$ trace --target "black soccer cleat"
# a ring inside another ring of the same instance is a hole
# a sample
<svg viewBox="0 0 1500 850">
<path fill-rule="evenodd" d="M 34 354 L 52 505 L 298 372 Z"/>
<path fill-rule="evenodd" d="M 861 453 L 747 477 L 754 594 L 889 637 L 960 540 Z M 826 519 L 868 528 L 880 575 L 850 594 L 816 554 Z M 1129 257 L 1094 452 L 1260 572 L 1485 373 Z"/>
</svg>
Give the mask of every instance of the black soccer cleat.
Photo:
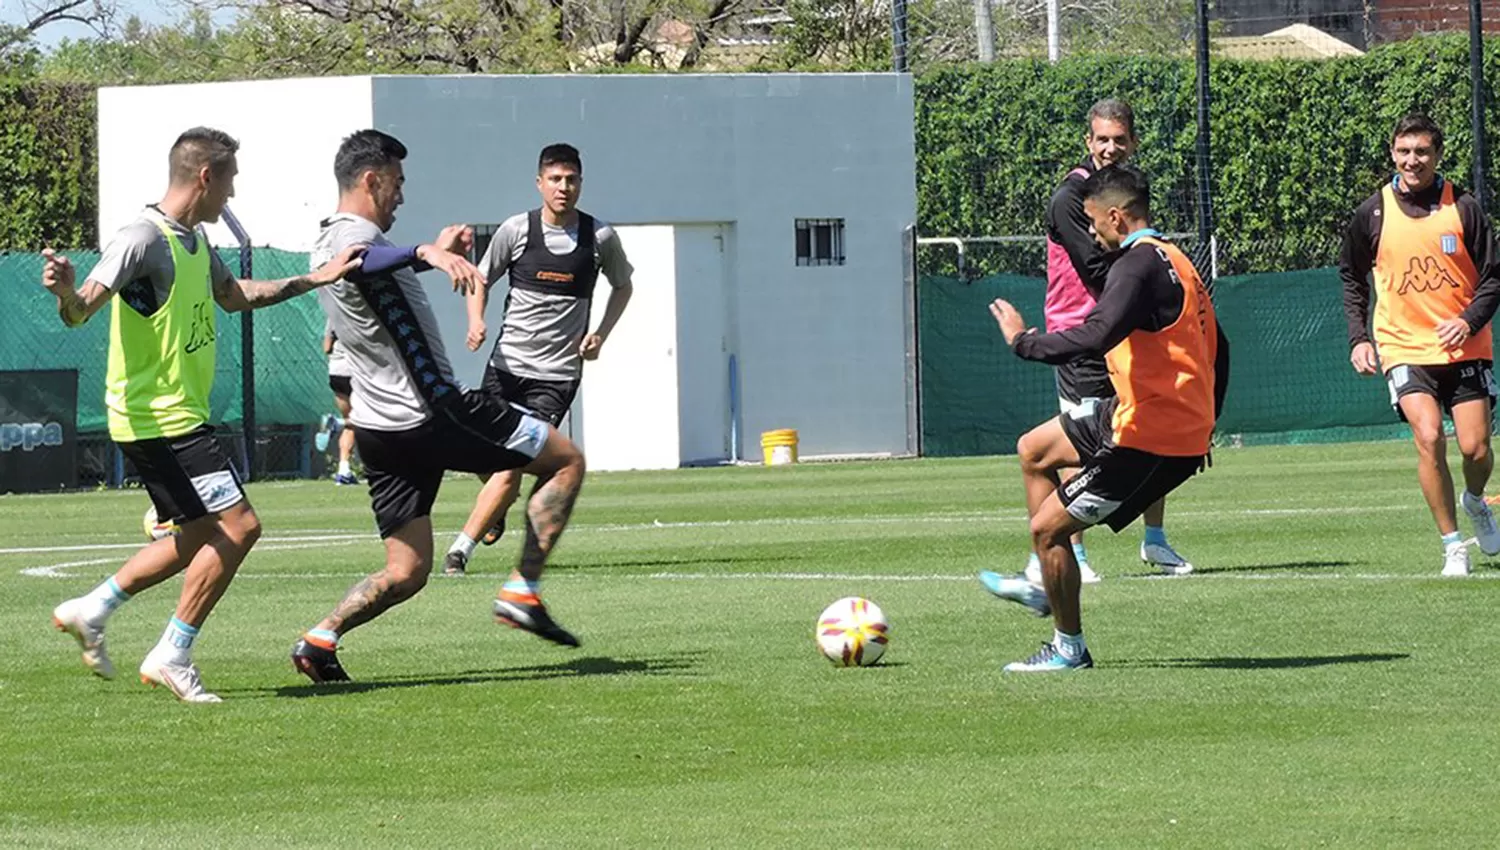
<svg viewBox="0 0 1500 850">
<path fill-rule="evenodd" d="M 499 597 L 495 599 L 493 609 L 496 622 L 534 634 L 546 640 L 568 647 L 580 647 L 578 638 L 554 622 L 548 613 L 544 604 L 534 595 L 525 595 L 502 591 Z"/>
<path fill-rule="evenodd" d="M 502 514 L 490 528 L 486 531 L 481 540 L 482 543 L 487 546 L 494 545 L 503 536 L 505 529 L 505 516 Z"/>
<path fill-rule="evenodd" d="M 290 657 L 296 670 L 309 678 L 315 684 L 352 681 L 337 658 L 336 651 L 326 649 L 302 639 L 295 644 Z"/>
<path fill-rule="evenodd" d="M 464 576 L 466 573 L 466 566 L 468 558 L 461 552 L 457 551 L 450 551 L 445 556 L 442 572 L 442 575 L 451 577 L 456 576 Z"/>
</svg>

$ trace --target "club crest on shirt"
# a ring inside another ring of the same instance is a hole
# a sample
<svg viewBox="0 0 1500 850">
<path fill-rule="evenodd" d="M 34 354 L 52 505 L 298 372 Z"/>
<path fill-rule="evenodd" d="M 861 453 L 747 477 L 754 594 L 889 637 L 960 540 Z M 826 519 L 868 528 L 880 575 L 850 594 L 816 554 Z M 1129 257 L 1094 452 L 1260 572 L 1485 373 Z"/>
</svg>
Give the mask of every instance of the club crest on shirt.
<svg viewBox="0 0 1500 850">
<path fill-rule="evenodd" d="M 1451 234 L 1442 234 L 1440 240 L 1441 250 L 1446 255 L 1452 255 L 1457 253 L 1458 249 L 1458 236 Z"/>
</svg>

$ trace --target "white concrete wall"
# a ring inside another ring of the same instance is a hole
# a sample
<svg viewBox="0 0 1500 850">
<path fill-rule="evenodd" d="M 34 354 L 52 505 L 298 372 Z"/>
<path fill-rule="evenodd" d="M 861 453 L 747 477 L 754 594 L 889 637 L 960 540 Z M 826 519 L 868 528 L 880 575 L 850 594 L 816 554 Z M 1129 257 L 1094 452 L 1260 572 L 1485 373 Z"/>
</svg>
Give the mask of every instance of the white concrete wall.
<svg viewBox="0 0 1500 850">
<path fill-rule="evenodd" d="M 736 244 L 732 283 L 743 398 L 743 455 L 758 455 L 759 432 L 785 426 L 799 429 L 804 454 L 908 452 L 906 331 L 903 313 L 901 230 L 915 218 L 913 107 L 910 79 L 899 75 L 815 75 L 391 77 L 374 80 L 374 123 L 409 145 L 407 204 L 394 230 L 398 242 L 424 239 L 451 221 L 496 222 L 538 203 L 534 180 L 537 151 L 548 142 L 566 141 L 580 147 L 586 169 L 581 207 L 617 224 L 732 222 Z M 844 217 L 847 264 L 841 267 L 795 267 L 794 219 Z M 462 379 L 477 380 L 484 358 L 455 353 L 465 324 L 455 304 L 440 317 Z M 636 291 L 662 284 L 643 275 Z M 634 304 L 621 327 L 640 319 Z"/>
<path fill-rule="evenodd" d="M 229 204 L 256 244 L 300 251 L 308 250 L 316 238 L 318 221 L 336 208 L 337 189 L 333 174 L 333 159 L 342 138 L 354 130 L 370 126 L 373 112 L 370 77 L 337 78 L 106 88 L 98 92 L 100 193 L 99 230 L 103 241 L 136 216 L 143 206 L 161 200 L 168 182 L 168 151 L 181 131 L 200 125 L 223 130 L 241 142 L 236 194 Z M 210 240 L 221 247 L 237 244 L 221 223 L 208 228 Z"/>
<path fill-rule="evenodd" d="M 599 359 L 586 365 L 579 395 L 575 433 L 581 431 L 590 469 L 599 470 L 676 468 L 679 464 L 679 405 L 676 334 L 675 237 L 671 226 L 620 227 L 619 235 L 641 279 L 650 281 L 651 285 L 637 287 L 627 313 L 629 320 L 622 322 L 608 340 Z M 594 311 L 597 320 L 610 287 L 601 279 L 596 289 Z"/>
</svg>

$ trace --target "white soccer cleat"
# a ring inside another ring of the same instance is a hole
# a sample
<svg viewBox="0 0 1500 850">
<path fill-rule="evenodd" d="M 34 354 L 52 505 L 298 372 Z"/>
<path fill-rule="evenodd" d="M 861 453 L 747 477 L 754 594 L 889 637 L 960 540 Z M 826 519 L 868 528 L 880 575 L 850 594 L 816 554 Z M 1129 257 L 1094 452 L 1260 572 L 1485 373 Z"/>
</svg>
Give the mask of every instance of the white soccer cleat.
<svg viewBox="0 0 1500 850">
<path fill-rule="evenodd" d="M 1467 546 L 1463 543 L 1454 543 L 1445 548 L 1444 566 L 1441 575 L 1445 577 L 1462 577 L 1470 575 L 1470 564 Z"/>
<path fill-rule="evenodd" d="M 1029 561 L 1023 573 L 1026 580 L 1037 587 L 1043 587 L 1042 569 L 1039 561 Z M 1092 570 L 1087 561 L 1078 561 L 1081 584 L 1091 584 L 1100 582 L 1101 578 L 1096 572 Z"/>
<path fill-rule="evenodd" d="M 74 637 L 81 648 L 83 663 L 96 675 L 105 679 L 112 679 L 116 671 L 106 651 L 103 625 L 93 626 L 82 616 L 80 610 L 83 600 L 75 598 L 59 604 L 53 611 L 54 627 Z"/>
<path fill-rule="evenodd" d="M 1190 574 L 1194 569 L 1193 565 L 1181 556 L 1168 544 L 1147 543 L 1143 542 L 1140 549 L 1141 560 L 1148 565 L 1157 567 L 1163 574 L 1170 576 L 1178 576 Z"/>
<path fill-rule="evenodd" d="M 194 664 L 180 665 L 156 658 L 149 654 L 140 667 L 140 677 L 142 682 L 154 688 L 159 685 L 166 686 L 180 701 L 192 703 L 217 703 L 222 702 L 221 698 L 205 689 L 202 684 L 200 673 Z"/>
<path fill-rule="evenodd" d="M 1487 556 L 1500 555 L 1500 528 L 1490 507 L 1484 499 L 1472 500 L 1466 491 L 1461 498 L 1463 506 L 1471 521 L 1480 550 Z"/>
</svg>

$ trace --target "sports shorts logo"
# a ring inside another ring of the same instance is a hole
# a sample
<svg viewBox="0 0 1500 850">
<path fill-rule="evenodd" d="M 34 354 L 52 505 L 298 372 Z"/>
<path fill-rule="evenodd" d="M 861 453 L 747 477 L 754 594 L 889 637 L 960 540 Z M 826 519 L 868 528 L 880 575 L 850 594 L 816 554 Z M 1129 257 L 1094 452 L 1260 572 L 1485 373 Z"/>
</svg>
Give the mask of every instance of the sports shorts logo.
<svg viewBox="0 0 1500 850">
<path fill-rule="evenodd" d="M 1064 485 L 1063 491 L 1065 496 L 1070 499 L 1074 499 L 1085 490 L 1097 474 L 1097 468 L 1090 467 L 1077 474 Z"/>
<path fill-rule="evenodd" d="M 1410 292 L 1423 292 L 1436 291 L 1446 287 L 1456 289 L 1461 286 L 1435 257 L 1413 257 L 1410 262 L 1397 291 L 1397 295 L 1404 295 Z"/>
</svg>

